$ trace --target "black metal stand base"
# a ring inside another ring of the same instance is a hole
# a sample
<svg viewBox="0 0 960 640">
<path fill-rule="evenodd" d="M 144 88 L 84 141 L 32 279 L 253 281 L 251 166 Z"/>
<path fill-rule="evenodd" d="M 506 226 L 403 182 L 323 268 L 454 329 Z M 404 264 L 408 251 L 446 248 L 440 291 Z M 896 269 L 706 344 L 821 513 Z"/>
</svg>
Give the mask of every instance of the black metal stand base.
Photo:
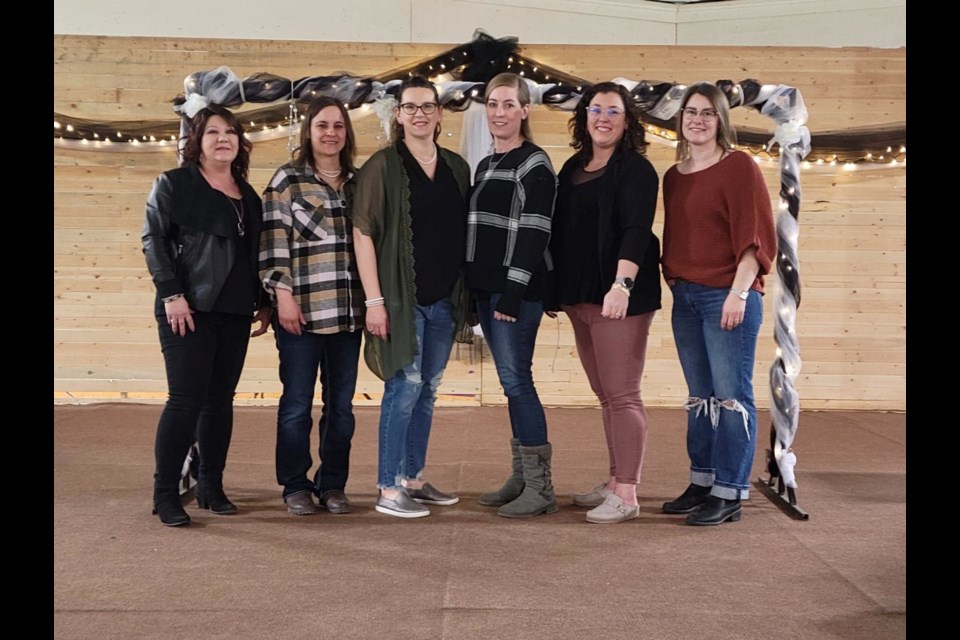
<svg viewBox="0 0 960 640">
<path fill-rule="evenodd" d="M 785 486 L 771 449 L 766 450 L 768 465 L 769 479 L 757 478 L 754 484 L 767 498 L 782 510 L 786 514 L 795 519 L 805 521 L 809 519 L 809 514 L 797 505 L 795 489 Z"/>
</svg>

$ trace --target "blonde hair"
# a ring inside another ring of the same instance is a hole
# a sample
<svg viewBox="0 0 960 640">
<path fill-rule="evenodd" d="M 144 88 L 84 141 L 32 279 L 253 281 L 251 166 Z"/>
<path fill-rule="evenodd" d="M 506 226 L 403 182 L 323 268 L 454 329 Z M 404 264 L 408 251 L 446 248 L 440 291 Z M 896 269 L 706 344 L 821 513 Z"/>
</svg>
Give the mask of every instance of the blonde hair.
<svg viewBox="0 0 960 640">
<path fill-rule="evenodd" d="M 488 100 L 492 91 L 500 87 L 508 87 L 516 89 L 518 100 L 521 106 L 529 106 L 531 103 L 531 97 L 528 85 L 525 80 L 515 73 L 505 72 L 497 75 L 487 83 L 484 98 L 485 102 Z M 525 140 L 533 142 L 532 134 L 529 123 L 529 117 L 522 119 L 520 135 Z"/>
</svg>

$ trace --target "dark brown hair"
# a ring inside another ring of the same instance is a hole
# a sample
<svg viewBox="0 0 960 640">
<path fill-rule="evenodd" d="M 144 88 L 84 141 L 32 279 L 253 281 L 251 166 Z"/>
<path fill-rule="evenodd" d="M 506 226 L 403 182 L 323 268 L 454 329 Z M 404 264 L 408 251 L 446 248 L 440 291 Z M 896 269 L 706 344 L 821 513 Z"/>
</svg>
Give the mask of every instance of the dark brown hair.
<svg viewBox="0 0 960 640">
<path fill-rule="evenodd" d="M 300 166 L 308 166 L 316 172 L 317 167 L 314 166 L 314 151 L 312 147 L 311 136 L 312 121 L 322 110 L 328 107 L 336 107 L 340 112 L 344 121 L 346 135 L 344 146 L 341 150 L 339 155 L 341 167 L 344 171 L 355 172 L 355 160 L 357 151 L 356 140 L 349 113 L 343 103 L 334 98 L 326 96 L 319 96 L 311 101 L 308 106 L 300 125 L 299 145 L 293 154 L 293 163 Z"/>
<path fill-rule="evenodd" d="M 249 172 L 250 154 L 254 145 L 245 137 L 245 131 L 239 119 L 231 111 L 219 105 L 208 105 L 197 113 L 192 120 L 190 128 L 181 156 L 184 163 L 193 163 L 199 165 L 202 152 L 202 138 L 210 117 L 218 116 L 224 119 L 228 126 L 236 132 L 239 138 L 238 153 L 231 165 L 231 171 L 234 176 L 246 180 Z"/>
<path fill-rule="evenodd" d="M 401 84 L 397 92 L 397 104 L 391 124 L 389 143 L 393 144 L 404 138 L 404 134 L 403 125 L 399 123 L 397 116 L 399 115 L 399 106 L 403 101 L 403 94 L 407 89 L 416 88 L 424 88 L 433 91 L 435 101 L 438 105 L 438 109 L 441 108 L 439 94 L 435 85 L 428 79 L 422 76 L 414 75 L 405 79 Z M 434 143 L 438 139 L 441 131 L 441 126 L 438 121 L 434 134 Z"/>
<path fill-rule="evenodd" d="M 626 88 L 621 85 L 611 82 L 602 82 L 586 89 L 576 107 L 574 114 L 569 121 L 568 126 L 573 138 L 570 144 L 577 152 L 584 165 L 591 161 L 593 154 L 592 143 L 587 126 L 587 111 L 593 98 L 599 94 L 617 94 L 621 99 L 624 106 L 624 115 L 626 128 L 618 146 L 619 150 L 633 150 L 641 154 L 645 153 L 647 145 L 644 128 L 640 120 L 640 112 Z"/>
</svg>

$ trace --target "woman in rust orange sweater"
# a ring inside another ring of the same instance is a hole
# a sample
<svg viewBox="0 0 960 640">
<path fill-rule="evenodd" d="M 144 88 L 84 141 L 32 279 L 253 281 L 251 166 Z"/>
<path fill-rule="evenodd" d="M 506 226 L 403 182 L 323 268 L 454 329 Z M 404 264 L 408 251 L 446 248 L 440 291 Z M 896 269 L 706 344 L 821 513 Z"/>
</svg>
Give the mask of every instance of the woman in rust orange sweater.
<svg viewBox="0 0 960 640">
<path fill-rule="evenodd" d="M 748 497 L 750 471 L 755 450 L 757 421 L 752 379 L 757 338 L 762 320 L 763 275 L 769 272 L 776 253 L 776 238 L 769 195 L 759 169 L 747 154 L 734 150 L 735 138 L 729 122 L 729 108 L 725 95 L 713 84 L 702 82 L 689 86 L 678 114 L 678 162 L 664 177 L 665 226 L 662 264 L 664 277 L 673 294 L 672 327 L 681 364 L 689 390 L 685 408 L 687 412 L 687 444 L 692 480 L 681 496 L 662 505 L 665 513 L 686 514 L 689 525 L 714 525 L 741 519 L 741 500 Z"/>
</svg>

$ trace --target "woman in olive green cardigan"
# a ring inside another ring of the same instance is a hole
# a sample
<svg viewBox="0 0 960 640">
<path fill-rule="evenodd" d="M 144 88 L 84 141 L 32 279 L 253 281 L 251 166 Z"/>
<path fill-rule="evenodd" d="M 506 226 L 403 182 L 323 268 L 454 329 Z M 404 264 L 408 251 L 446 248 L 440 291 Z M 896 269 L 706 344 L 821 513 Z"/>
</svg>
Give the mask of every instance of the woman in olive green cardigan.
<svg viewBox="0 0 960 640">
<path fill-rule="evenodd" d="M 355 251 L 366 300 L 365 360 L 369 368 L 386 383 L 381 406 L 377 512 L 410 519 L 429 515 L 427 504 L 450 505 L 459 501 L 459 497 L 439 490 L 422 480 L 435 398 L 456 335 L 463 330 L 469 306 L 462 280 L 465 253 L 466 213 L 465 193 L 469 185 L 469 166 L 460 156 L 436 145 L 442 113 L 436 89 L 427 79 L 417 76 L 405 80 L 399 90 L 391 145 L 373 155 L 360 170 L 353 213 Z"/>
</svg>

